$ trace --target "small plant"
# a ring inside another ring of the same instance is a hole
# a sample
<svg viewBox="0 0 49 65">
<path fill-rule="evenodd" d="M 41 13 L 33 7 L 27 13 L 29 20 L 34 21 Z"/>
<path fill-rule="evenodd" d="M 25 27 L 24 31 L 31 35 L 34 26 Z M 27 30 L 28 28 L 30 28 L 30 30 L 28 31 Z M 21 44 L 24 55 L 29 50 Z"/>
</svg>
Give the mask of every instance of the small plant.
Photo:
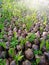
<svg viewBox="0 0 49 65">
<path fill-rule="evenodd" d="M 26 15 L 25 20 L 26 28 L 28 31 L 31 27 L 33 23 L 31 16 L 32 15 Z"/>
<path fill-rule="evenodd" d="M 33 22 L 37 23 L 35 22 L 39 21 L 37 19 L 37 14 L 35 10 L 34 11 L 32 17 Z"/>
<path fill-rule="evenodd" d="M 0 22 L 0 38 L 3 38 L 4 30 L 4 23 Z"/>
<path fill-rule="evenodd" d="M 10 21 L 12 17 L 12 5 L 10 1 L 11 0 L 6 0 L 8 1 L 4 0 L 2 1 L 3 5 L 2 3 L 2 9 L 1 13 L 2 17 L 1 16 L 0 21 L 4 22 L 5 20 L 6 19 Z"/>
<path fill-rule="evenodd" d="M 15 31 L 13 32 L 14 38 L 17 38 L 17 32 Z"/>
<path fill-rule="evenodd" d="M 27 37 L 27 40 L 30 42 L 34 41 L 34 40 L 36 37 L 36 35 L 32 33 L 29 33 Z"/>
<path fill-rule="evenodd" d="M 49 41 L 47 39 L 46 42 L 46 48 L 49 52 Z"/>
<path fill-rule="evenodd" d="M 1 29 L 0 35 L 0 39 L 2 39 L 4 34 L 4 29 Z"/>
<path fill-rule="evenodd" d="M 46 25 L 47 21 L 47 17 L 45 13 L 43 13 L 43 24 Z"/>
<path fill-rule="evenodd" d="M 40 44 L 40 50 L 41 50 L 45 43 L 45 40 L 42 40 Z"/>
<path fill-rule="evenodd" d="M 42 34 L 43 30 L 43 27 L 40 27 L 40 31 Z"/>
<path fill-rule="evenodd" d="M 47 36 L 47 39 L 49 39 L 49 33 Z"/>
<path fill-rule="evenodd" d="M 42 54 L 42 51 L 38 50 L 34 50 L 34 55 Z"/>
<path fill-rule="evenodd" d="M 0 29 L 2 30 L 4 27 L 4 23 L 0 22 Z"/>
<path fill-rule="evenodd" d="M 10 54 L 13 58 L 15 56 L 14 53 L 15 55 L 14 48 L 10 48 L 8 52 L 9 52 L 9 56 Z"/>
<path fill-rule="evenodd" d="M 24 56 L 20 54 L 23 52 L 21 51 L 17 54 L 19 55 L 16 55 L 14 59 L 15 59 L 17 65 L 18 65 L 18 62 L 21 61 Z"/>
<path fill-rule="evenodd" d="M 6 60 L 4 59 L 0 59 L 0 65 L 6 65 Z"/>
<path fill-rule="evenodd" d="M 0 42 L 0 46 L 1 46 L 5 48 L 6 48 L 6 46 L 5 42 Z"/>
<path fill-rule="evenodd" d="M 20 43 L 21 46 L 25 45 L 25 44 L 27 40 L 26 38 L 21 38 Z"/>
<path fill-rule="evenodd" d="M 37 64 L 34 60 L 31 65 L 37 65 Z"/>
<path fill-rule="evenodd" d="M 38 64 L 40 62 L 40 58 L 36 58 L 36 63 Z"/>
<path fill-rule="evenodd" d="M 10 48 L 11 47 L 15 48 L 18 43 L 18 42 L 17 38 L 14 37 L 13 36 L 10 44 Z"/>
<path fill-rule="evenodd" d="M 29 30 L 31 28 L 32 24 L 31 20 L 30 22 L 29 20 L 26 24 L 26 29 Z"/>
<path fill-rule="evenodd" d="M 3 37 L 3 35 L 1 31 L 0 33 L 0 39 L 4 38 Z"/>
</svg>

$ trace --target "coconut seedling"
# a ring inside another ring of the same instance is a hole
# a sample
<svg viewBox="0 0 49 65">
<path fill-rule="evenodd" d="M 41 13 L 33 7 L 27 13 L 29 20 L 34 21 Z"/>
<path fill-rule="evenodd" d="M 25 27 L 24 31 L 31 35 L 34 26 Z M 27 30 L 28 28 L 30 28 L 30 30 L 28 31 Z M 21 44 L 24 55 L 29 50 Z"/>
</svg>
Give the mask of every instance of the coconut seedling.
<svg viewBox="0 0 49 65">
<path fill-rule="evenodd" d="M 33 60 L 32 65 L 37 65 L 36 61 L 34 61 Z"/>
<path fill-rule="evenodd" d="M 36 37 L 37 36 L 33 33 L 29 33 L 27 37 L 26 37 L 29 42 L 33 42 Z"/>
<path fill-rule="evenodd" d="M 19 60 L 20 62 L 24 56 L 22 55 L 22 51 L 20 51 L 20 53 L 19 51 L 17 55 L 15 55 L 14 59 L 17 65 L 19 64 Z"/>
<path fill-rule="evenodd" d="M 25 45 L 25 44 L 27 40 L 26 38 L 22 38 L 21 36 L 20 43 L 21 46 Z"/>
<path fill-rule="evenodd" d="M 19 51 L 18 54 L 15 54 L 15 50 L 14 52 L 15 49 L 14 48 L 10 48 L 9 51 L 8 51 L 10 56 L 12 56 L 12 57 L 15 61 L 17 65 L 19 64 L 19 60 L 20 62 L 24 56 L 22 55 L 22 51 Z"/>
<path fill-rule="evenodd" d="M 0 22 L 0 38 L 3 38 L 4 30 L 4 23 Z"/>
<path fill-rule="evenodd" d="M 14 47 L 15 48 L 18 43 L 17 34 L 16 30 L 14 28 L 13 32 L 13 36 L 10 43 L 10 47 Z"/>
<path fill-rule="evenodd" d="M 48 52 L 49 50 L 49 41 L 47 39 L 46 41 L 46 48 Z"/>
<path fill-rule="evenodd" d="M 47 21 L 47 17 L 45 13 L 44 12 L 43 19 L 43 24 L 46 25 Z"/>
<path fill-rule="evenodd" d="M 49 39 L 49 33 L 47 36 L 47 39 Z"/>
<path fill-rule="evenodd" d="M 33 22 L 36 23 L 38 21 L 37 16 L 36 10 L 35 9 L 32 15 Z"/>
<path fill-rule="evenodd" d="M 6 60 L 4 59 L 0 59 L 0 65 L 6 65 Z"/>
<path fill-rule="evenodd" d="M 40 58 L 36 58 L 36 61 L 37 65 L 39 64 L 40 60 Z"/>
<path fill-rule="evenodd" d="M 45 40 L 43 39 L 40 44 L 40 51 L 42 49 L 45 44 Z"/>
<path fill-rule="evenodd" d="M 17 38 L 14 37 L 13 36 L 10 44 L 10 48 L 11 47 L 15 48 L 18 43 L 18 42 Z"/>
<path fill-rule="evenodd" d="M 0 42 L 0 46 L 1 46 L 5 48 L 6 48 L 6 46 L 5 42 Z"/>
<path fill-rule="evenodd" d="M 32 19 L 32 15 L 26 15 L 25 19 L 26 29 L 29 31 L 33 23 Z"/>
<path fill-rule="evenodd" d="M 42 53 L 42 51 L 38 50 L 34 50 L 33 53 L 34 51 L 34 55 L 41 55 Z"/>
<path fill-rule="evenodd" d="M 14 53 L 15 49 L 14 48 L 10 48 L 8 51 L 10 56 L 14 57 L 15 55 L 15 51 Z"/>
<path fill-rule="evenodd" d="M 9 22 L 11 20 L 12 16 L 12 2 L 11 4 L 10 0 L 6 0 L 8 1 L 4 0 L 2 1 L 3 5 L 2 3 L 2 9 L 1 13 L 2 17 L 1 16 L 1 21 L 4 22 L 6 18 Z M 5 2 L 6 2 L 6 3 L 5 4 Z"/>
</svg>

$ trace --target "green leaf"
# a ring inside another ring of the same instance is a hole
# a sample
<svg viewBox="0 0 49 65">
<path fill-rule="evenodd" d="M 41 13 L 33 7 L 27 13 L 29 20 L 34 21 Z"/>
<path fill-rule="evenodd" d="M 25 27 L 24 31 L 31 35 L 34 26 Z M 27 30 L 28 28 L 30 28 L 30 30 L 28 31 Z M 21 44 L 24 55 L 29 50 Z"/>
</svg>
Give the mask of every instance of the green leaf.
<svg viewBox="0 0 49 65">
<path fill-rule="evenodd" d="M 10 48 L 8 52 L 9 52 L 9 56 L 10 54 L 13 58 L 14 56 L 14 48 Z"/>
<path fill-rule="evenodd" d="M 0 65 L 6 65 L 6 60 L 4 59 L 0 59 Z"/>
<path fill-rule="evenodd" d="M 17 64 L 18 64 L 18 61 L 22 60 L 23 56 L 24 57 L 21 53 L 23 52 L 21 51 L 14 57 L 16 58 L 14 58 Z"/>
<path fill-rule="evenodd" d="M 26 42 L 27 41 L 26 38 L 21 38 L 20 41 L 20 45 L 23 46 Z"/>
<path fill-rule="evenodd" d="M 42 40 L 40 44 L 40 50 L 41 50 L 45 43 L 45 40 Z"/>
<path fill-rule="evenodd" d="M 15 48 L 18 43 L 18 42 L 17 38 L 13 37 L 10 44 L 10 47 L 14 47 Z"/>
<path fill-rule="evenodd" d="M 34 40 L 36 37 L 36 35 L 32 33 L 29 33 L 27 37 L 28 41 L 30 42 L 34 41 Z"/>
<path fill-rule="evenodd" d="M 46 48 L 49 52 L 49 41 L 47 39 L 46 42 Z"/>
<path fill-rule="evenodd" d="M 49 39 L 49 33 L 47 36 L 47 39 Z"/>
<path fill-rule="evenodd" d="M 37 65 L 36 61 L 33 61 L 31 65 Z"/>
<path fill-rule="evenodd" d="M 39 50 L 34 50 L 34 55 L 42 54 L 43 53 Z"/>
<path fill-rule="evenodd" d="M 0 42 L 0 46 L 1 46 L 5 48 L 6 48 L 6 46 L 5 42 Z"/>
<path fill-rule="evenodd" d="M 40 62 L 40 58 L 36 58 L 36 63 L 38 64 Z"/>
<path fill-rule="evenodd" d="M 4 24 L 2 23 L 0 23 L 0 29 L 3 29 L 4 28 Z"/>
</svg>

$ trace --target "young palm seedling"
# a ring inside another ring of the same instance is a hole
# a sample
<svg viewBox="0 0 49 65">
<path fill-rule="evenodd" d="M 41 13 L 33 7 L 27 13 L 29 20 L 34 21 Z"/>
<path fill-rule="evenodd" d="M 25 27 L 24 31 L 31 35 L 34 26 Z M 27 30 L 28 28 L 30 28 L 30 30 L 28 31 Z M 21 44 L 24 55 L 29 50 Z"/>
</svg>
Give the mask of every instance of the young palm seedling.
<svg viewBox="0 0 49 65">
<path fill-rule="evenodd" d="M 40 50 L 41 50 L 45 43 L 45 40 L 42 40 L 40 46 Z"/>
<path fill-rule="evenodd" d="M 0 38 L 3 38 L 4 30 L 4 25 L 1 21 L 0 23 Z"/>
<path fill-rule="evenodd" d="M 20 43 L 21 46 L 25 45 L 25 44 L 27 40 L 26 38 L 22 38 L 21 36 Z"/>
<path fill-rule="evenodd" d="M 14 50 L 15 52 L 14 48 L 10 48 L 8 51 L 10 56 L 14 57 L 15 55 L 15 54 Z"/>
<path fill-rule="evenodd" d="M 6 60 L 4 59 L 0 59 L 0 65 L 6 65 Z"/>
<path fill-rule="evenodd" d="M 27 39 L 29 42 L 33 42 L 36 37 L 36 35 L 32 33 L 29 33 L 27 37 Z"/>
<path fill-rule="evenodd" d="M 15 48 L 18 43 L 18 42 L 17 38 L 15 38 L 13 37 L 11 41 L 10 46 L 11 47 Z"/>
<path fill-rule="evenodd" d="M 18 52 L 18 54 L 14 57 L 14 61 L 15 60 L 17 65 L 20 64 L 17 62 L 21 61 L 24 56 L 20 54 L 23 52 L 22 51 Z"/>
<path fill-rule="evenodd" d="M 47 39 L 46 41 L 46 48 L 48 52 L 49 50 L 49 41 Z"/>
<path fill-rule="evenodd" d="M 5 48 L 6 48 L 6 46 L 5 42 L 0 42 L 0 46 L 1 46 Z"/>
<path fill-rule="evenodd" d="M 38 50 L 34 50 L 34 55 L 37 55 L 42 54 L 42 51 Z"/>
</svg>

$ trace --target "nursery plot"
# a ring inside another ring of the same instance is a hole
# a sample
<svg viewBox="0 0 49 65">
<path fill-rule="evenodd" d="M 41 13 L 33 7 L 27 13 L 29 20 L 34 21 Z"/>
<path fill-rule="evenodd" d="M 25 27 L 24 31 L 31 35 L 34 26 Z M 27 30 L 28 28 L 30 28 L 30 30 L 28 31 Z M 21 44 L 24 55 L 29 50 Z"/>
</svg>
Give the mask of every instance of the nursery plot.
<svg viewBox="0 0 49 65">
<path fill-rule="evenodd" d="M 0 65 L 49 65 L 49 1 L 47 0 L 0 0 Z"/>
</svg>

